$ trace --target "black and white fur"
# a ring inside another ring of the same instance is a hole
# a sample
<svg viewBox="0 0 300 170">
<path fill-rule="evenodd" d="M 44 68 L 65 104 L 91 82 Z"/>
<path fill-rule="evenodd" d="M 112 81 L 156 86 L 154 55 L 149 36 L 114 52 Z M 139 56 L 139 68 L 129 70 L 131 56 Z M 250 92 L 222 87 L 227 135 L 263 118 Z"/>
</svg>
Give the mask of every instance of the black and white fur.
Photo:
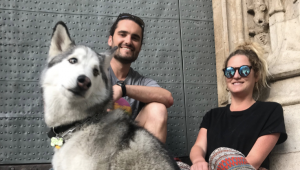
<svg viewBox="0 0 300 170">
<path fill-rule="evenodd" d="M 54 28 L 47 62 L 47 66 L 42 73 L 41 82 L 43 93 L 45 121 L 50 128 L 62 126 L 71 124 L 75 122 L 81 122 L 75 131 L 64 137 L 65 143 L 59 150 L 55 148 L 55 152 L 52 162 L 54 170 L 119 170 L 123 169 L 134 170 L 179 170 L 177 164 L 164 148 L 163 144 L 152 135 L 144 129 L 131 122 L 126 114 L 119 110 L 107 112 L 112 99 L 112 87 L 108 74 L 108 68 L 113 53 L 117 47 L 105 53 L 98 54 L 88 47 L 76 45 L 71 39 L 66 25 L 62 22 L 58 22 Z"/>
</svg>

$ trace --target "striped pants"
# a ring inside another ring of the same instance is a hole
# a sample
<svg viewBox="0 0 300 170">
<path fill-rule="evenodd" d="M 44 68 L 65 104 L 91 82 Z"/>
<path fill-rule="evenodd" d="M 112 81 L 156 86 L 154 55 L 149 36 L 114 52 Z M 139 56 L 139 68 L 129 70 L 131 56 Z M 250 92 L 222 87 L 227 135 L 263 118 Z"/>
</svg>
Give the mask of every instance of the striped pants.
<svg viewBox="0 0 300 170">
<path fill-rule="evenodd" d="M 229 148 L 221 147 L 216 149 L 211 153 L 211 154 L 209 158 L 209 170 L 256 170 L 253 166 L 249 164 L 242 153 L 236 150 Z M 266 169 L 261 167 L 257 170 L 268 170 Z"/>
</svg>

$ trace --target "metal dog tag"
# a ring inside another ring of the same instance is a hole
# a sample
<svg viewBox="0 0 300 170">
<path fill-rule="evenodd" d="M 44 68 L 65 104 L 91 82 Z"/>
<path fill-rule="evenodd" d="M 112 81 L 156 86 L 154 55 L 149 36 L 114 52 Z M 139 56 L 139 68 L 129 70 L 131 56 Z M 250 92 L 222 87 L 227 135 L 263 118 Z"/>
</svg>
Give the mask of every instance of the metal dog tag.
<svg viewBox="0 0 300 170">
<path fill-rule="evenodd" d="M 51 146 L 62 146 L 63 144 L 63 138 L 56 137 L 52 137 L 51 140 Z"/>
</svg>

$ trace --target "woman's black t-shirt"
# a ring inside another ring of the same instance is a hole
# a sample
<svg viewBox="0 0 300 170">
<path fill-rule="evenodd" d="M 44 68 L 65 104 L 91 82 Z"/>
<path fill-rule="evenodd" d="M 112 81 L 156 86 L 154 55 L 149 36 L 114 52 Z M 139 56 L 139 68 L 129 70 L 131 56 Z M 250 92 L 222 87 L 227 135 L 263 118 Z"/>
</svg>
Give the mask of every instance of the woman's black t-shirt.
<svg viewBox="0 0 300 170">
<path fill-rule="evenodd" d="M 230 104 L 225 107 L 216 108 L 209 111 L 203 118 L 200 128 L 204 128 L 207 129 L 207 150 L 205 159 L 208 161 L 210 155 L 216 148 L 223 147 L 227 147 L 238 150 L 247 156 L 250 151 L 254 145 L 257 139 L 261 136 L 270 134 L 275 133 L 280 133 L 280 137 L 277 144 L 284 142 L 287 138 L 284 121 L 282 105 L 274 102 L 262 102 L 258 101 L 246 110 L 242 111 L 238 111 L 230 112 Z M 260 167 L 269 168 L 269 154 Z"/>
</svg>

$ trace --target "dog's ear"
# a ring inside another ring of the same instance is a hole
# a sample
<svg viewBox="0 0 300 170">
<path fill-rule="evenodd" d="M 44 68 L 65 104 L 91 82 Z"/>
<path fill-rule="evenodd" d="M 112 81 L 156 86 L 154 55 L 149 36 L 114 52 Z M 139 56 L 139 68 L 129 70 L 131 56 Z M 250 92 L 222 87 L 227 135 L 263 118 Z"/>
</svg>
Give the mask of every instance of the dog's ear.
<svg viewBox="0 0 300 170">
<path fill-rule="evenodd" d="M 67 50 L 71 47 L 75 45 L 75 44 L 71 39 L 69 34 L 68 29 L 64 22 L 60 21 L 55 25 L 53 31 L 49 53 L 48 61 L 59 54 Z"/>
<path fill-rule="evenodd" d="M 115 52 L 118 48 L 116 45 L 115 47 L 114 47 L 109 50 L 105 52 L 100 54 L 102 57 L 103 55 L 104 61 L 104 69 L 107 70 L 110 65 L 110 62 L 113 57 Z"/>
</svg>

